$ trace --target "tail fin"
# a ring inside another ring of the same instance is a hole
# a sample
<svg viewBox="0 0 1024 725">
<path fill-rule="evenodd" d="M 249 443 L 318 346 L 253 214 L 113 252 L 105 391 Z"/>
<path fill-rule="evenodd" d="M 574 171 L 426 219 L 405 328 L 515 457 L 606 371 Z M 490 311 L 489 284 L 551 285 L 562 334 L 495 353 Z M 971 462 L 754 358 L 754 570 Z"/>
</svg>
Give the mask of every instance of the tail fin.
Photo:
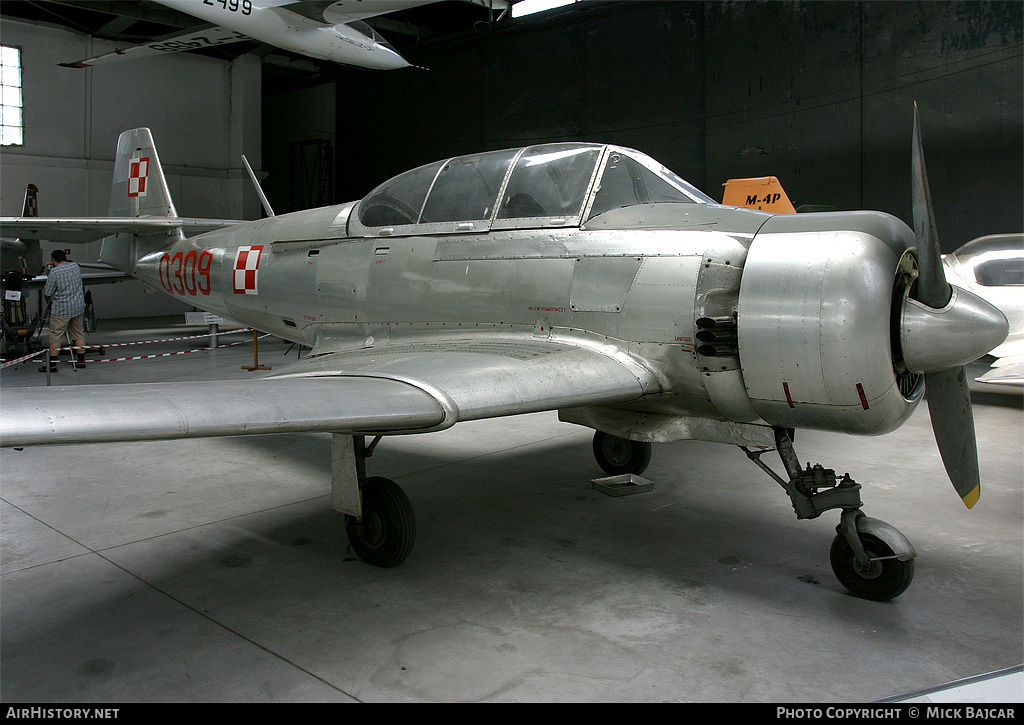
<svg viewBox="0 0 1024 725">
<path fill-rule="evenodd" d="M 130 218 L 178 217 L 168 188 L 150 130 L 145 127 L 122 132 L 118 138 L 109 206 L 109 217 Z M 147 254 L 167 246 L 183 236 L 180 228 L 175 232 L 162 231 L 146 234 L 121 233 L 104 239 L 99 260 L 120 270 L 132 273 L 136 261 Z"/>
<path fill-rule="evenodd" d="M 724 185 L 723 204 L 757 209 L 777 213 L 795 213 L 795 209 L 778 179 L 773 176 L 736 179 L 729 179 Z"/>
<path fill-rule="evenodd" d="M 22 217 L 38 217 L 38 187 L 31 183 L 27 185 L 24 200 Z"/>
<path fill-rule="evenodd" d="M 16 239 L 4 239 L 0 253 L 0 271 L 5 273 L 15 270 L 24 276 L 33 276 L 39 274 L 42 266 L 42 255 L 39 239 L 20 236 Z M 38 188 L 33 184 L 28 184 L 25 191 L 22 217 L 38 217 L 38 204 L 37 200 Z"/>
<path fill-rule="evenodd" d="M 43 263 L 40 241 L 36 239 L 19 238 L 19 242 L 24 245 L 24 249 L 19 258 L 19 264 L 23 274 L 33 276 L 41 272 Z M 23 205 L 23 217 L 38 217 L 38 187 L 30 183 L 26 187 Z"/>
<path fill-rule="evenodd" d="M 110 217 L 176 217 L 177 213 L 170 195 L 151 133 L 147 127 L 121 132 L 118 140 L 110 200 L 109 213 Z"/>
</svg>

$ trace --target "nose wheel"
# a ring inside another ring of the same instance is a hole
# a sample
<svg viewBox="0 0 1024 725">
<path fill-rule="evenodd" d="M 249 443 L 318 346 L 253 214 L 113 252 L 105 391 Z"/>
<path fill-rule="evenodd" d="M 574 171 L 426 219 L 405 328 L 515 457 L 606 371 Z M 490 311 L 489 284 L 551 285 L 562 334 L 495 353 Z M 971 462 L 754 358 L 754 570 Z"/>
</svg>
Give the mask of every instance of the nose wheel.
<svg viewBox="0 0 1024 725">
<path fill-rule="evenodd" d="M 862 598 L 877 601 L 887 601 L 901 594 L 909 587 L 914 575 L 914 559 L 902 561 L 885 542 L 871 534 L 860 534 L 859 538 L 867 557 L 867 561 L 859 561 L 856 553 L 846 537 L 840 532 L 833 541 L 830 552 L 830 561 L 835 576 L 851 593 Z"/>
</svg>

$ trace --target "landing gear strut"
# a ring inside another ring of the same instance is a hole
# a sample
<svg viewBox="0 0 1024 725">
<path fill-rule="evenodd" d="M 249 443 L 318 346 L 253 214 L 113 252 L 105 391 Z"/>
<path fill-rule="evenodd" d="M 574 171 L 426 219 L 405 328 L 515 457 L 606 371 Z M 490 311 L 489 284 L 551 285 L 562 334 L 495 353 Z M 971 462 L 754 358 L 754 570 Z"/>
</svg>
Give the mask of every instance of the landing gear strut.
<svg viewBox="0 0 1024 725">
<path fill-rule="evenodd" d="M 857 596 L 870 600 L 883 601 L 893 599 L 907 589 L 913 579 L 915 550 L 903 534 L 885 522 L 866 517 L 861 510 L 860 487 L 847 473 L 839 480 L 834 471 L 817 464 L 801 469 L 793 447 L 790 430 L 774 427 L 776 447 L 752 451 L 744 446 L 739 446 L 752 461 L 764 470 L 785 489 L 799 519 L 815 518 L 825 511 L 837 508 L 842 509 L 840 523 L 830 551 L 830 559 L 834 574 L 845 587 Z M 770 450 L 777 450 L 789 476 L 789 480 L 784 480 L 758 458 Z"/>
<path fill-rule="evenodd" d="M 412 550 L 415 537 L 415 518 L 409 499 L 399 486 L 389 479 L 381 477 L 365 477 L 365 459 L 370 456 L 380 437 L 366 447 L 364 437 L 334 433 L 332 441 L 332 508 L 346 515 L 346 529 L 352 549 L 365 562 L 378 567 L 393 567 L 403 562 Z"/>
</svg>

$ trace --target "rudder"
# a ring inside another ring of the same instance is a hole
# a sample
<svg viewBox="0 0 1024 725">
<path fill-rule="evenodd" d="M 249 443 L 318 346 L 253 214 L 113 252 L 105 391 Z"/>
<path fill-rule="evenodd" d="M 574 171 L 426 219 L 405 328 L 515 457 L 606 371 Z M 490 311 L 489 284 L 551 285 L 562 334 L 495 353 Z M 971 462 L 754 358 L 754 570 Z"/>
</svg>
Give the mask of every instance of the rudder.
<svg viewBox="0 0 1024 725">
<path fill-rule="evenodd" d="M 795 209 L 778 179 L 773 176 L 731 179 L 724 183 L 723 204 L 733 206 L 752 208 L 775 213 L 795 213 Z"/>
<path fill-rule="evenodd" d="M 110 201 L 109 214 L 113 217 L 148 217 L 155 216 L 176 217 L 177 213 L 170 195 L 151 133 L 148 128 L 139 128 L 122 132 L 118 139 Z"/>
<path fill-rule="evenodd" d="M 109 206 L 109 217 L 178 217 L 169 191 L 152 135 L 148 127 L 123 131 L 118 138 Z M 118 269 L 131 273 L 137 260 L 146 254 L 167 246 L 183 236 L 180 229 L 175 233 L 163 232 L 137 235 L 122 233 L 104 239 L 99 260 Z"/>
</svg>

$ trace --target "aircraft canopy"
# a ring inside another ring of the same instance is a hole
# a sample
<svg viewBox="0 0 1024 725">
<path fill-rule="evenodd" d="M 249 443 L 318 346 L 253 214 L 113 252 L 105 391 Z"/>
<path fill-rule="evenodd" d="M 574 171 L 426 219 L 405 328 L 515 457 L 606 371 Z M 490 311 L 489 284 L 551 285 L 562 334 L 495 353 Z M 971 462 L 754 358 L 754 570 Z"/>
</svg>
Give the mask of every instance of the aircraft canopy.
<svg viewBox="0 0 1024 725">
<path fill-rule="evenodd" d="M 966 268 L 972 270 L 979 285 L 990 286 L 1024 285 L 1024 235 L 1016 234 L 992 235 L 977 238 L 967 243 L 954 252 L 955 259 Z"/>
<path fill-rule="evenodd" d="M 581 143 L 554 143 L 451 158 L 416 168 L 384 182 L 360 202 L 352 232 L 376 235 L 486 231 L 490 229 L 556 226 L 578 226 L 583 220 L 620 207 L 659 202 L 714 203 L 713 200 L 646 155 L 623 147 Z"/>
</svg>

